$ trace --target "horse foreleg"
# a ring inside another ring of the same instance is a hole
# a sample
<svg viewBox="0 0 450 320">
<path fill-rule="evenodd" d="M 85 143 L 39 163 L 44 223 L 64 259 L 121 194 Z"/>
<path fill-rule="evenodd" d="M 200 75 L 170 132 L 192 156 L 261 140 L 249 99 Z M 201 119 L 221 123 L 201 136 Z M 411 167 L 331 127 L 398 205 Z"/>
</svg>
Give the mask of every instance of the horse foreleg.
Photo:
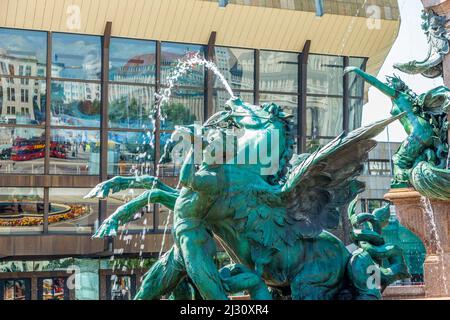
<svg viewBox="0 0 450 320">
<path fill-rule="evenodd" d="M 153 189 L 159 189 L 168 192 L 178 194 L 178 190 L 175 189 L 167 185 L 162 182 L 156 177 L 148 175 L 133 177 L 124 177 L 118 176 L 111 179 L 103 182 L 99 184 L 90 191 L 84 198 L 104 198 L 108 197 L 110 193 L 115 193 L 130 188 Z"/>
<path fill-rule="evenodd" d="M 153 189 L 145 192 L 134 199 L 116 209 L 116 211 L 104 221 L 93 237 L 100 238 L 107 236 L 114 236 L 117 232 L 119 226 L 131 221 L 134 220 L 135 213 L 145 206 L 150 203 L 159 203 L 165 205 L 169 210 L 173 210 L 178 194 L 157 189 Z"/>
</svg>

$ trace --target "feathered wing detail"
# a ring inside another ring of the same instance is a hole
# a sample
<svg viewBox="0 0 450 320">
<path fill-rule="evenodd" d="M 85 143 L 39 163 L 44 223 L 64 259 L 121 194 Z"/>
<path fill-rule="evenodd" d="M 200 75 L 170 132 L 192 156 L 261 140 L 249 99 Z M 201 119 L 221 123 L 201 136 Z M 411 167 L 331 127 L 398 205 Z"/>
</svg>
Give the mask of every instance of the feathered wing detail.
<svg viewBox="0 0 450 320">
<path fill-rule="evenodd" d="M 411 173 L 410 181 L 414 188 L 421 194 L 425 196 L 433 199 L 437 199 L 446 200 L 450 199 L 450 169 L 440 169 L 435 167 L 428 162 L 422 161 L 415 166 Z"/>
<path fill-rule="evenodd" d="M 288 233 L 295 233 L 297 237 L 314 237 L 321 233 L 323 229 L 337 228 L 341 212 L 353 199 L 356 195 L 364 190 L 364 184 L 356 180 L 363 170 L 363 163 L 367 160 L 369 151 L 376 147 L 376 141 L 371 139 L 383 131 L 386 126 L 403 116 L 403 114 L 395 117 L 377 122 L 371 125 L 354 130 L 347 135 L 343 134 L 336 138 L 321 149 L 306 157 L 292 168 L 289 173 L 285 184 L 282 189 L 282 198 L 287 207 L 286 218 Z"/>
</svg>

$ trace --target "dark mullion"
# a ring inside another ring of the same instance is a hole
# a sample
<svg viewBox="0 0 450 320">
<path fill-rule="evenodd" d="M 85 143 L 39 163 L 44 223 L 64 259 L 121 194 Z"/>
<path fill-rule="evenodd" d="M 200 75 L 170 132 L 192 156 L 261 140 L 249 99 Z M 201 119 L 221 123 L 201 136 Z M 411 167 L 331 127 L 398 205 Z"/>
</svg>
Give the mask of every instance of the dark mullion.
<svg viewBox="0 0 450 320">
<path fill-rule="evenodd" d="M 345 73 L 343 79 L 343 129 L 345 133 L 349 132 L 349 94 L 349 73 Z M 342 228 L 344 240 L 344 243 L 347 244 L 350 242 L 349 233 L 349 229 L 350 227 L 348 218 L 345 214 L 342 217 Z M 344 59 L 344 69 L 349 66 L 349 57 L 345 56 Z"/>
<path fill-rule="evenodd" d="M 63 126 L 51 125 L 52 130 L 53 129 L 57 129 L 62 130 L 60 129 L 68 130 L 72 130 L 76 131 L 81 130 L 98 131 L 100 130 L 101 132 L 101 128 L 95 127 L 76 126 Z"/>
<path fill-rule="evenodd" d="M 330 98 L 334 98 L 341 99 L 345 96 L 341 95 L 327 94 L 310 93 L 307 93 L 307 96 L 310 97 L 316 97 L 321 98 L 319 97 Z"/>
<path fill-rule="evenodd" d="M 213 106 L 214 74 L 210 69 L 206 69 L 205 76 L 205 82 L 204 87 L 205 91 L 204 98 L 204 119 L 208 119 L 209 116 L 212 115 L 213 110 Z M 210 61 L 214 61 L 214 56 L 215 52 L 214 49 L 216 38 L 216 32 L 212 31 L 209 38 L 207 46 L 206 55 L 206 59 Z"/>
<path fill-rule="evenodd" d="M 107 82 L 111 85 L 119 85 L 130 86 L 147 87 L 155 87 L 155 84 L 153 83 L 145 83 L 137 82 L 113 81 L 109 81 Z"/>
<path fill-rule="evenodd" d="M 16 128 L 27 128 L 40 129 L 44 129 L 46 128 L 45 124 L 41 125 L 33 125 L 17 124 L 7 123 L 9 124 L 3 123 L 2 124 L 1 122 L 0 127 L 2 127 L 9 128 L 7 127 Z"/>
<path fill-rule="evenodd" d="M 101 78 L 101 110 L 100 141 L 100 162 L 99 175 L 100 181 L 105 181 L 108 177 L 108 123 L 108 92 L 109 70 L 109 51 L 111 36 L 112 22 L 107 21 L 105 27 L 102 39 L 102 55 Z M 99 214 L 98 218 L 100 223 L 106 219 L 107 215 L 107 200 L 99 200 Z M 110 247 L 114 245 L 112 237 L 104 240 L 104 246 L 106 250 Z"/>
<path fill-rule="evenodd" d="M 52 81 L 65 82 L 72 82 L 89 83 L 100 84 L 100 85 L 104 82 L 101 80 L 90 80 L 86 79 L 70 78 L 62 78 L 52 77 Z M 103 74 L 103 71 L 102 72 Z"/>
<path fill-rule="evenodd" d="M 271 91 L 263 90 L 258 92 L 261 94 L 265 94 L 280 95 L 286 95 L 295 96 L 299 96 L 298 90 L 297 92 L 287 92 L 275 91 Z"/>
<path fill-rule="evenodd" d="M 52 55 L 52 33 L 47 31 L 47 35 L 46 76 L 46 94 L 45 117 L 45 139 L 44 162 L 44 175 L 49 175 L 50 167 L 50 157 L 51 135 L 51 77 Z M 49 201 L 49 186 L 44 186 L 44 205 L 43 228 L 43 233 L 48 235 L 48 222 L 50 202 Z"/>
<path fill-rule="evenodd" d="M 43 227 L 43 232 L 44 234 L 48 234 L 48 225 L 49 227 L 48 220 L 50 208 L 49 193 L 49 187 L 45 186 L 47 187 L 44 187 L 44 193 L 43 197 L 44 205 Z"/>
<path fill-rule="evenodd" d="M 161 42 L 157 40 L 156 45 L 156 65 L 155 88 L 155 92 L 159 92 L 161 88 Z M 156 110 L 155 118 L 155 138 L 154 136 L 155 142 L 155 160 L 159 159 L 160 153 L 160 141 L 159 137 L 160 129 L 160 125 L 159 110 Z M 157 172 L 157 161 L 155 161 L 155 166 L 154 171 Z"/>
<path fill-rule="evenodd" d="M 260 97 L 260 92 L 259 88 L 260 82 L 260 51 L 261 50 L 258 49 L 254 50 L 254 103 L 255 105 L 259 105 Z"/>
<path fill-rule="evenodd" d="M 366 71 L 368 59 L 367 57 L 362 58 L 365 60 L 363 60 L 362 69 L 364 71 Z"/>
<path fill-rule="evenodd" d="M 47 77 L 35 76 L 28 76 L 14 75 L 10 75 L 0 74 L 0 78 L 13 79 L 21 79 L 38 80 L 46 80 Z"/>
<path fill-rule="evenodd" d="M 236 93 L 242 93 L 240 92 L 246 93 L 250 93 L 254 94 L 254 90 L 248 89 L 233 89 L 233 92 Z M 215 91 L 218 91 L 227 92 L 225 88 L 214 88 Z"/>
<path fill-rule="evenodd" d="M 157 110 L 155 116 L 156 117 L 155 122 L 155 130 L 154 135 L 155 133 L 154 139 L 155 143 L 154 158 L 155 159 L 154 164 L 154 168 L 155 176 L 157 176 L 158 170 L 157 171 L 158 166 L 158 162 L 160 157 L 160 124 L 159 113 Z M 161 41 L 156 41 L 156 51 L 155 62 L 156 66 L 155 83 L 155 92 L 159 92 L 161 85 L 161 54 L 162 56 L 161 49 Z M 153 208 L 153 233 L 158 229 L 159 221 L 159 205 L 154 203 Z"/>
<path fill-rule="evenodd" d="M 363 100 L 365 98 L 362 96 L 348 96 L 349 99 Z"/>
<path fill-rule="evenodd" d="M 110 127 L 108 130 L 108 132 L 131 132 L 144 133 L 148 132 L 148 129 L 144 129 L 128 128 L 122 128 Z"/>
<path fill-rule="evenodd" d="M 298 56 L 298 70 L 299 84 L 298 86 L 300 99 L 298 99 L 298 136 L 300 137 L 298 140 L 298 152 L 302 153 L 306 152 L 306 133 L 307 121 L 306 117 L 307 99 L 307 74 L 308 58 L 311 44 L 311 40 L 306 40 L 302 52 Z"/>
<path fill-rule="evenodd" d="M 343 128 L 344 132 L 348 133 L 349 131 L 349 92 L 348 94 L 349 86 L 349 76 L 348 74 L 344 74 L 343 81 Z M 348 57 L 344 57 L 344 69 L 349 66 L 349 59 Z"/>
<path fill-rule="evenodd" d="M 189 89 L 193 90 L 206 91 L 205 87 L 203 86 L 193 86 L 181 85 L 177 85 L 173 87 L 172 90 L 175 91 L 178 89 Z M 164 84 L 159 87 L 161 88 L 168 88 L 168 86 Z"/>
<path fill-rule="evenodd" d="M 47 53 L 46 60 L 47 58 L 46 71 L 46 94 L 45 117 L 45 141 L 46 149 L 45 147 L 44 166 L 44 174 L 49 174 L 50 143 L 51 145 L 51 77 L 52 55 L 52 33 L 47 31 Z"/>
</svg>

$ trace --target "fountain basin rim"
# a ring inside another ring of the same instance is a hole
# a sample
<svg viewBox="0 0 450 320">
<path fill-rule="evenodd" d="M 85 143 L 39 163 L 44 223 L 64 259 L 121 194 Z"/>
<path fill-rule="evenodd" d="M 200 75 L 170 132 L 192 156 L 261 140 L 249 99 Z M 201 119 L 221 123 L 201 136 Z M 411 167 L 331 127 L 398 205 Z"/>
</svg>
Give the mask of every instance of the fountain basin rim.
<svg viewBox="0 0 450 320">
<path fill-rule="evenodd" d="M 421 196 L 419 192 L 418 192 L 413 188 L 392 188 L 384 195 L 384 199 L 390 201 L 400 199 L 415 198 L 419 198 L 420 200 Z"/>
<path fill-rule="evenodd" d="M 393 188 L 389 190 L 389 192 L 384 195 L 384 199 L 392 202 L 405 200 L 409 199 L 420 200 L 422 196 L 420 193 L 413 188 Z M 450 201 L 450 200 L 432 199 L 431 197 L 430 200 L 434 203 L 449 203 Z"/>
</svg>

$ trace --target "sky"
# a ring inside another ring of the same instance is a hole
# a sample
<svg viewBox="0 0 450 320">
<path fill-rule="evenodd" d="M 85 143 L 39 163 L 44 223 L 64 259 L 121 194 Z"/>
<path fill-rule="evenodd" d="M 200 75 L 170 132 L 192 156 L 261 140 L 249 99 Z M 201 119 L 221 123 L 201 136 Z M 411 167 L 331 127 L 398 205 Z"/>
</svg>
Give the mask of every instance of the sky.
<svg viewBox="0 0 450 320">
<path fill-rule="evenodd" d="M 393 64 L 397 62 L 407 62 L 413 60 L 423 60 L 426 56 L 428 48 L 426 37 L 421 28 L 421 11 L 423 7 L 420 0 L 398 0 L 401 18 L 401 25 L 399 34 L 388 56 L 378 74 L 377 78 L 385 82 L 385 76 L 391 76 L 395 74 L 401 77 L 414 92 L 420 94 L 438 86 L 443 84 L 442 77 L 434 79 L 428 79 L 420 75 L 409 75 L 401 72 L 393 68 Z M 372 87 L 369 90 L 368 103 L 364 106 L 363 115 L 363 125 L 389 117 L 392 104 L 390 99 L 383 95 L 376 89 Z M 398 120 L 376 138 L 379 141 L 401 142 L 407 137 Z"/>
</svg>

